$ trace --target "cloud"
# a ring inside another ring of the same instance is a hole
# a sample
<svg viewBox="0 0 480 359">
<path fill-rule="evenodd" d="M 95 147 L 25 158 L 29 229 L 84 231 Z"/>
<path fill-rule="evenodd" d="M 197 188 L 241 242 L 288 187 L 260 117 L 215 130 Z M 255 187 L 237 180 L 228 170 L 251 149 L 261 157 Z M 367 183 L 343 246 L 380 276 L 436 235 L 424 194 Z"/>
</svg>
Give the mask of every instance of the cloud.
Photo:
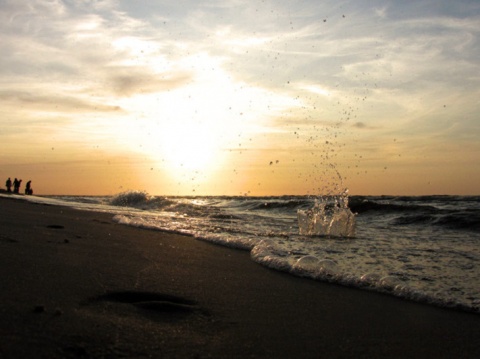
<svg viewBox="0 0 480 359">
<path fill-rule="evenodd" d="M 77 113 L 84 112 L 121 112 L 121 107 L 114 105 L 108 105 L 93 101 L 87 101 L 78 97 L 49 94 L 37 94 L 29 92 L 7 91 L 0 91 L 0 97 L 2 100 L 4 106 L 9 105 L 17 109 L 23 109 L 28 112 L 33 112 L 37 111 Z"/>
<path fill-rule="evenodd" d="M 338 135 L 338 141 L 354 132 L 358 142 L 369 143 L 374 150 L 387 136 L 409 137 L 413 146 L 428 146 L 428 141 L 474 141 L 474 133 L 478 133 L 478 101 L 480 89 L 479 5 L 473 0 L 452 4 L 445 0 L 431 7 L 432 1 L 373 3 L 367 7 L 355 1 L 344 1 L 333 4 L 318 1 L 282 2 L 275 1 L 249 2 L 234 0 L 221 1 L 135 2 L 120 0 L 41 1 L 3 0 L 0 9 L 0 26 L 2 54 L 0 58 L 0 112 L 9 118 L 0 120 L 4 128 L 19 130 L 23 123 L 27 126 L 38 116 L 50 129 L 60 122 L 72 141 L 94 128 L 96 132 L 105 131 L 105 137 L 111 136 L 115 128 L 140 127 L 138 121 L 159 123 L 175 118 L 198 119 L 219 118 L 221 124 L 238 122 L 238 133 L 245 129 L 245 118 L 251 119 L 268 138 L 299 138 L 300 142 L 325 129 L 331 130 L 327 136 Z M 133 131 L 125 130 L 118 138 Z"/>
<path fill-rule="evenodd" d="M 366 129 L 367 127 L 367 125 L 363 122 L 357 122 L 353 124 L 352 127 L 360 129 Z"/>
<path fill-rule="evenodd" d="M 159 73 L 149 73 L 130 68 L 118 69 L 112 68 L 114 69 L 109 69 L 108 81 L 114 94 L 127 97 L 138 94 L 144 94 L 172 90 L 184 86 L 192 81 L 192 74 L 185 72 L 157 74 Z"/>
</svg>

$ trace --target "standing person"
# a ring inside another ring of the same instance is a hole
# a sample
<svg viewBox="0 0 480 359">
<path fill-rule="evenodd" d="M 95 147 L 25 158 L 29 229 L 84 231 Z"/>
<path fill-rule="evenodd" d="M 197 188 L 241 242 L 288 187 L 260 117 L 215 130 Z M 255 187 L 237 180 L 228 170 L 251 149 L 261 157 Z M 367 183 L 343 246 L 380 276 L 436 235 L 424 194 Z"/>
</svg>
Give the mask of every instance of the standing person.
<svg viewBox="0 0 480 359">
<path fill-rule="evenodd" d="M 7 193 L 8 192 L 10 193 L 11 192 L 12 182 L 10 178 L 11 177 L 9 177 L 6 182 Z"/>
<path fill-rule="evenodd" d="M 22 181 L 21 179 L 19 180 L 16 178 L 15 178 L 13 183 L 14 189 L 14 193 L 18 194 L 19 192 L 20 186 Z"/>
<path fill-rule="evenodd" d="M 16 177 L 13 182 L 13 193 L 17 193 L 19 186 L 18 180 Z"/>
<path fill-rule="evenodd" d="M 31 188 L 31 180 L 29 180 L 26 184 L 25 190 L 25 194 L 28 195 L 29 195 L 33 194 L 33 190 Z"/>
</svg>

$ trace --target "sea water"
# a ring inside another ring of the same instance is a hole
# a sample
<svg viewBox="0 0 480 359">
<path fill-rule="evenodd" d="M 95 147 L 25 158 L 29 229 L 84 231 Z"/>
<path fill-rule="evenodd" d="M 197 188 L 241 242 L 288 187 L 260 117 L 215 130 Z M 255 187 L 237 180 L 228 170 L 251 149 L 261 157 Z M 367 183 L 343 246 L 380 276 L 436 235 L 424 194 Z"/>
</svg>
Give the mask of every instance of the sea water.
<svg viewBox="0 0 480 359">
<path fill-rule="evenodd" d="M 385 196 L 353 196 L 348 198 L 331 196 L 324 198 L 301 196 L 265 197 L 174 197 L 150 196 L 144 192 L 132 191 L 109 197 L 77 197 L 67 196 L 47 197 L 23 196 L 24 199 L 112 213 L 114 220 L 121 224 L 188 235 L 203 240 L 234 248 L 250 251 L 252 260 L 268 267 L 298 276 L 389 294 L 410 300 L 480 313 L 480 197 L 444 196 L 401 197 Z M 339 213 L 343 212 L 334 224 L 331 219 Z"/>
</svg>

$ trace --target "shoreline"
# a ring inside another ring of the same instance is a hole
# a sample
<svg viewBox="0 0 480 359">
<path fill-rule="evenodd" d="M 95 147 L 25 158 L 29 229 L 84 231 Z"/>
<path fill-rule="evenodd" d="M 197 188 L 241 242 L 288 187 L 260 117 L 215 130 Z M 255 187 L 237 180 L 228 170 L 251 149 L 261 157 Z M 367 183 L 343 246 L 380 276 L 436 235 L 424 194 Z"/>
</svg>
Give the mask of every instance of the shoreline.
<svg viewBox="0 0 480 359">
<path fill-rule="evenodd" d="M 29 357 L 69 358 L 134 357 L 212 357 L 309 358 L 328 357 L 438 357 L 480 357 L 480 319 L 478 315 L 411 302 L 390 296 L 297 277 L 269 269 L 253 262 L 248 252 L 215 245 L 186 236 L 126 226 L 112 222 L 112 214 L 77 210 L 2 197 L 0 201 L 0 256 L 2 283 L 0 299 L 0 357 L 10 358 Z"/>
</svg>

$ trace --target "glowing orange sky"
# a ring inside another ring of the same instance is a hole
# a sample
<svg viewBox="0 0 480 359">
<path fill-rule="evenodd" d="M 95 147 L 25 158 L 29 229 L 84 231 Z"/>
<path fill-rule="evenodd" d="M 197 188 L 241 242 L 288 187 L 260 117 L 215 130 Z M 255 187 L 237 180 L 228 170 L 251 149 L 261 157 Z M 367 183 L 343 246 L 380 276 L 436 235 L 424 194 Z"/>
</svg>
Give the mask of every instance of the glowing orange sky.
<svg viewBox="0 0 480 359">
<path fill-rule="evenodd" d="M 386 5 L 380 1 L 369 2 L 367 6 L 354 1 L 331 4 L 310 1 L 290 2 L 189 1 L 147 5 L 122 1 L 80 2 L 78 3 L 35 1 L 6 1 L 0 8 L 1 47 L 0 134 L 0 175 L 31 180 L 36 194 L 113 194 L 128 190 L 145 190 L 152 194 L 179 195 L 247 195 L 320 194 L 349 189 L 351 194 L 480 194 L 480 124 L 479 3 L 439 1 L 434 9 L 427 0 Z"/>
</svg>

